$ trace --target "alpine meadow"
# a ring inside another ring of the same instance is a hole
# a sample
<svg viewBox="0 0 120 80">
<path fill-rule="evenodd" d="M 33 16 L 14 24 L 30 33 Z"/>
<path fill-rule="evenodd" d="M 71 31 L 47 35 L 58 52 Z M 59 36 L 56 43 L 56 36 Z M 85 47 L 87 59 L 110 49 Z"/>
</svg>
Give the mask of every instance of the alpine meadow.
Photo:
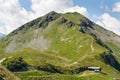
<svg viewBox="0 0 120 80">
<path fill-rule="evenodd" d="M 62 14 L 63 13 L 58 13 L 54 11 L 53 11 L 43 16 L 33 20 L 21 26 L 7 35 L 0 39 L 0 80 L 119 80 L 120 78 L 120 36 L 116 34 L 111 31 L 107 30 L 100 26 L 96 24 L 81 14 L 76 12 L 70 12 Z"/>
</svg>

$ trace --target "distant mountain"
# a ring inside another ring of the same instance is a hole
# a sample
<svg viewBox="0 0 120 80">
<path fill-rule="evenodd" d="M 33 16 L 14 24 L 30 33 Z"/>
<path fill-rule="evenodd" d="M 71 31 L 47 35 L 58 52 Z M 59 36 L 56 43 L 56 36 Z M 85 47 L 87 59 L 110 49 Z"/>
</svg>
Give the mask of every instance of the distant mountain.
<svg viewBox="0 0 120 80">
<path fill-rule="evenodd" d="M 5 34 L 0 33 L 0 38 L 6 37 L 5 36 Z"/>
<path fill-rule="evenodd" d="M 24 59 L 28 66 L 28 71 L 21 72 L 21 71 L 16 72 L 16 75 L 20 77 L 23 80 L 37 79 L 52 80 L 86 80 L 90 77 L 90 80 L 114 80 L 115 77 L 120 79 L 120 36 L 119 36 L 112 32 L 107 30 L 91 21 L 87 18 L 77 12 L 71 13 L 61 14 L 53 11 L 43 16 L 31 21 L 25 24 L 18 28 L 2 39 L 0 41 L 0 59 L 4 58 L 8 59 L 2 62 L 8 69 L 14 67 L 18 66 L 18 64 L 15 66 L 15 64 L 12 65 L 12 62 L 16 63 L 15 62 L 16 58 L 14 59 L 12 58 L 17 57 L 21 57 Z M 103 71 L 100 73 L 89 72 L 88 66 L 95 67 L 100 67 Z M 21 67 L 20 64 L 19 67 L 23 68 L 25 66 Z M 9 57 L 12 57 L 11 61 Z M 9 53 L 10 54 L 5 54 L 5 53 Z M 11 63 L 11 67 L 9 65 Z M 115 76 L 113 75 L 115 72 Z"/>
</svg>

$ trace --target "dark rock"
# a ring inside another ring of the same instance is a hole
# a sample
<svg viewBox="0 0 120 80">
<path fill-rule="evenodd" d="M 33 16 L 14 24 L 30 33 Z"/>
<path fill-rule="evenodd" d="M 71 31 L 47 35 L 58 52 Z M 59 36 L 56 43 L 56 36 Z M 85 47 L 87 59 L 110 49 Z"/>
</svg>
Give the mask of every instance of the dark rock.
<svg viewBox="0 0 120 80">
<path fill-rule="evenodd" d="M 19 58 L 8 58 L 2 62 L 2 66 L 3 65 L 11 71 L 15 72 L 18 71 L 26 71 L 27 69 L 27 64 L 23 59 L 22 57 L 17 57 Z"/>
<path fill-rule="evenodd" d="M 113 67 L 117 70 L 120 71 L 120 64 L 119 63 L 111 53 L 112 52 L 103 52 L 105 53 L 101 54 L 101 56 L 106 64 L 108 64 Z"/>
<path fill-rule="evenodd" d="M 90 21 L 85 19 L 86 20 L 82 20 L 81 22 L 81 26 L 90 27 L 88 28 L 95 29 L 93 27 L 94 23 Z"/>
<path fill-rule="evenodd" d="M 48 26 L 48 22 L 44 20 L 38 24 L 39 29 L 40 28 L 43 27 L 44 28 Z"/>
<path fill-rule="evenodd" d="M 61 19 L 60 23 L 62 23 L 62 24 L 68 21 L 66 20 L 68 19 L 62 18 Z"/>
<path fill-rule="evenodd" d="M 80 32 L 85 33 L 86 33 L 84 29 L 84 28 L 81 27 L 79 30 Z"/>
<path fill-rule="evenodd" d="M 67 23 L 67 27 L 70 28 L 75 25 L 74 23 L 70 21 L 70 22 Z"/>
<path fill-rule="evenodd" d="M 46 21 L 50 22 L 57 19 L 57 18 L 61 15 L 57 13 L 53 11 L 49 13 L 46 15 Z"/>
</svg>

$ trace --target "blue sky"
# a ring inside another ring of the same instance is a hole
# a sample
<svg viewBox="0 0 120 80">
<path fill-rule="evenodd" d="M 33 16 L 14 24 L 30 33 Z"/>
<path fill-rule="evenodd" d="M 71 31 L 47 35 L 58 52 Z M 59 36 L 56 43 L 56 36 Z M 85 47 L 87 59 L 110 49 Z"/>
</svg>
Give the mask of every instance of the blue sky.
<svg viewBox="0 0 120 80">
<path fill-rule="evenodd" d="M 77 5 L 87 8 L 88 11 L 91 17 L 92 16 L 94 15 L 98 16 L 104 13 L 108 13 L 114 17 L 115 17 L 120 20 L 120 13 L 114 13 L 111 11 L 110 11 L 114 5 L 115 4 L 113 3 L 120 2 L 119 0 L 73 0 L 74 7 L 75 6 Z M 31 0 L 19 0 L 21 6 L 25 8 L 27 11 L 31 11 L 31 6 L 30 8 L 31 2 Z M 105 7 L 108 7 L 109 9 L 110 10 L 106 10 Z"/>
<path fill-rule="evenodd" d="M 120 13 L 114 13 L 112 12 L 112 8 L 113 8 L 115 3 L 118 2 L 120 2 L 120 0 L 74 0 L 74 5 L 77 5 L 82 6 L 86 8 L 87 8 L 88 12 L 89 12 L 90 16 L 95 15 L 99 16 L 100 15 L 104 13 L 108 13 L 113 16 L 119 19 L 120 21 Z M 104 8 L 107 7 L 108 7 L 108 10 Z"/>
<path fill-rule="evenodd" d="M 120 35 L 120 1 L 118 0 L 7 0 L 0 0 L 0 19 L 0 33 L 8 34 L 9 33 L 22 25 L 27 22 L 43 15 L 44 15 L 49 12 L 54 10 L 54 11 L 62 13 L 69 12 L 75 12 L 75 11 L 80 13 L 87 17 L 96 23 L 111 31 L 112 31 Z"/>
<path fill-rule="evenodd" d="M 21 6 L 25 8 L 27 11 L 31 11 L 31 6 L 30 8 L 31 4 L 31 1 L 29 0 L 19 0 Z"/>
</svg>

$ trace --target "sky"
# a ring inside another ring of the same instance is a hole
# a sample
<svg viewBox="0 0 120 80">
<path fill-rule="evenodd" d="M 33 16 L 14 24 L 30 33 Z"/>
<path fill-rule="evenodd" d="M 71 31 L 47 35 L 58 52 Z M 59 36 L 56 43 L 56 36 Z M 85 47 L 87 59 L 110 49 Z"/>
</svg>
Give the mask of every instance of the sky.
<svg viewBox="0 0 120 80">
<path fill-rule="evenodd" d="M 50 12 L 51 11 L 55 11 L 59 13 L 73 12 L 77 12 L 85 16 L 97 24 L 98 24 L 107 29 L 114 32 L 115 33 L 119 35 L 120 35 L 120 0 L 0 0 L 0 33 L 7 34 L 8 34 L 22 25 L 36 18 L 44 15 Z"/>
</svg>

